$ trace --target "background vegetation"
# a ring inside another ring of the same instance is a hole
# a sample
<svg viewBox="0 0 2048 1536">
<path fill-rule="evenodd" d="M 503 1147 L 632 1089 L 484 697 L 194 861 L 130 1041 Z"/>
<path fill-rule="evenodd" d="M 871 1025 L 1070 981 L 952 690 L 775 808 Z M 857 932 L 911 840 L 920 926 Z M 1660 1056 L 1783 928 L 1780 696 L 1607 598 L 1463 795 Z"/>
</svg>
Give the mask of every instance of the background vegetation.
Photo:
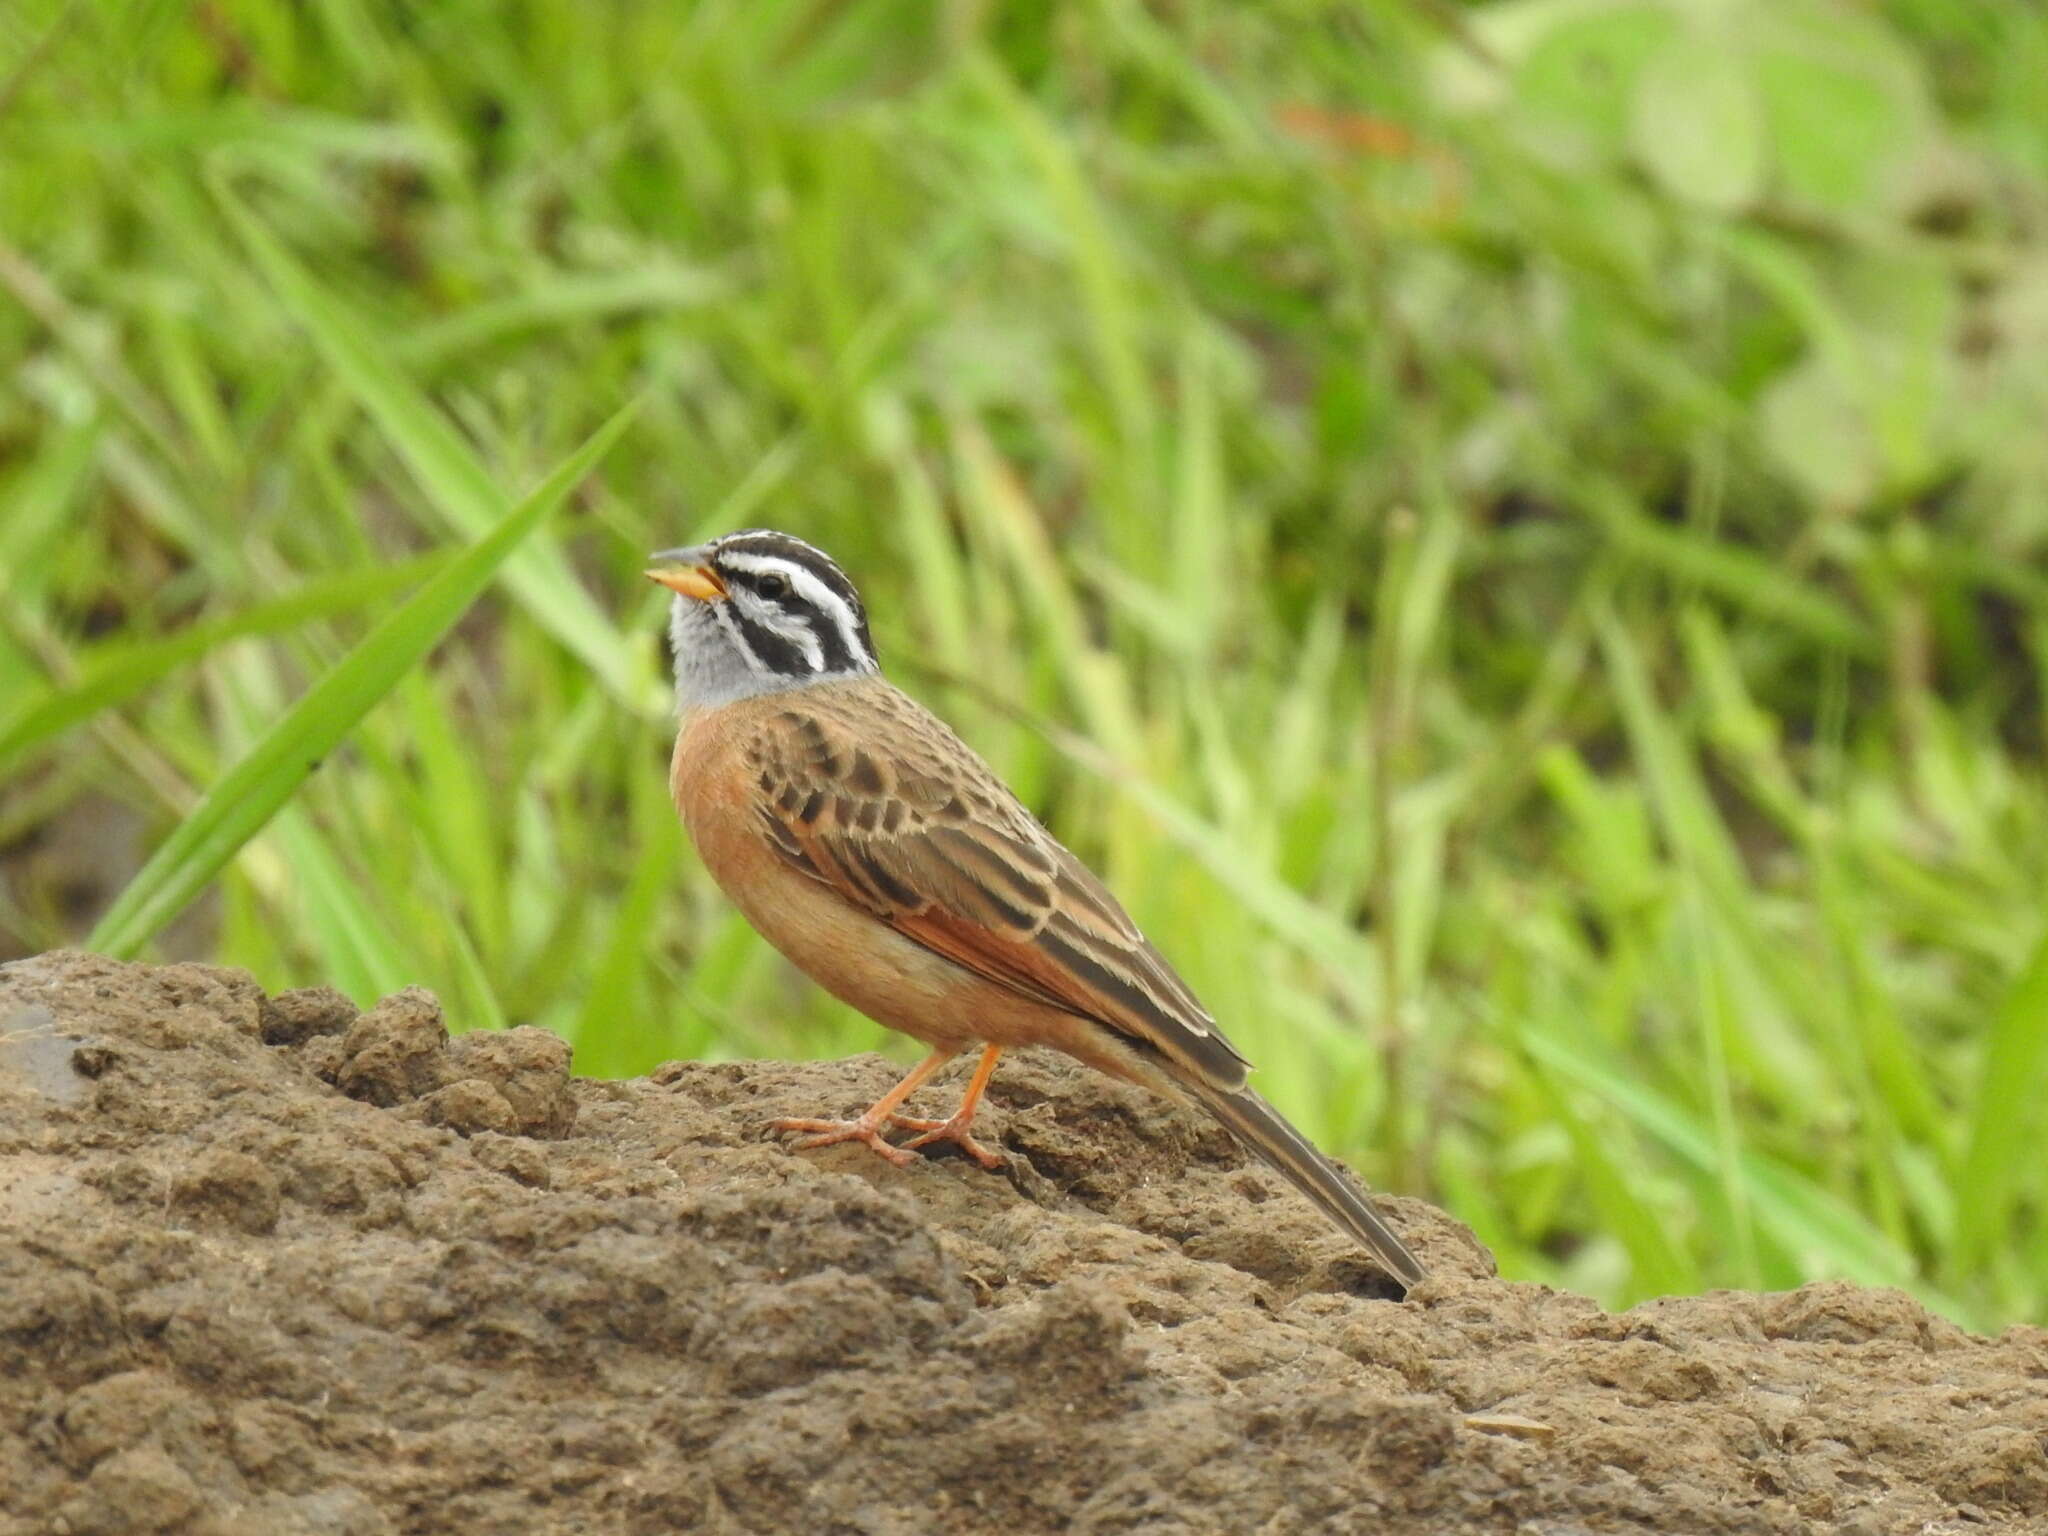
<svg viewBox="0 0 2048 1536">
<path fill-rule="evenodd" d="M 81 941 L 248 965 L 271 987 L 333 980 L 361 999 L 424 981 L 464 1027 L 532 1021 L 572 1037 L 582 1071 L 623 1075 L 673 1056 L 901 1049 L 802 983 L 733 916 L 684 847 L 665 797 L 660 595 L 638 577 L 644 551 L 744 524 L 781 525 L 833 549 L 866 588 L 894 675 L 948 716 L 1112 883 L 1257 1060 L 1267 1092 L 1378 1183 L 1442 1200 L 1498 1250 L 1505 1270 L 1614 1298 L 1837 1275 L 1905 1286 L 1979 1326 L 2048 1311 L 2044 706 L 2048 625 L 2048 19 L 2037 5 L 1959 0 L 1286 0 L 1282 3 L 449 0 L 14 0 L 0 14 L 0 923 L 15 951 Z M 638 415 L 562 509 L 503 566 L 482 533 L 634 397 Z M 499 579 L 423 666 L 410 666 L 493 568 Z M 156 848 L 147 889 L 105 908 Z"/>
</svg>

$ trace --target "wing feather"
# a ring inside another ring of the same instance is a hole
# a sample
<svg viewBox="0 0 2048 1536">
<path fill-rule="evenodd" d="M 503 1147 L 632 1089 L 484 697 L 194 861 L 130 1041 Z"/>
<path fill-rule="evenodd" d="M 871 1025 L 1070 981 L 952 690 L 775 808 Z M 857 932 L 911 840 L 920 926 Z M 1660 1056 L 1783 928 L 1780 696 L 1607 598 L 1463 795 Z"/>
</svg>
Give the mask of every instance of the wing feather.
<svg viewBox="0 0 2048 1536">
<path fill-rule="evenodd" d="M 757 809 L 771 847 L 792 866 L 936 953 L 997 984 L 1102 1024 L 1226 1089 L 1243 1085 L 1249 1065 L 1101 882 L 1030 815 L 987 766 L 936 718 L 884 683 L 867 682 L 846 688 L 820 687 L 763 720 L 747 747 Z M 884 735 L 873 728 L 874 692 L 856 697 L 851 689 L 878 690 L 893 729 Z"/>
</svg>

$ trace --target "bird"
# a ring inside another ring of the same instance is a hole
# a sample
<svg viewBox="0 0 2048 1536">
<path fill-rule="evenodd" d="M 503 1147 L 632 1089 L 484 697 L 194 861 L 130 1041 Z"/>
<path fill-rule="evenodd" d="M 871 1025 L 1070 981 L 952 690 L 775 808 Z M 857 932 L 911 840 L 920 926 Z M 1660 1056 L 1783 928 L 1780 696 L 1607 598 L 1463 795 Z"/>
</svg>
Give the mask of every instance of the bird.
<svg viewBox="0 0 2048 1536">
<path fill-rule="evenodd" d="M 772 1122 L 804 1149 L 858 1142 L 898 1166 L 946 1142 L 991 1171 L 1004 1159 L 971 1134 L 977 1110 L 1004 1050 L 1048 1046 L 1108 1075 L 1202 1107 L 1363 1246 L 1406 1289 L 1426 1272 L 1367 1195 L 1247 1084 L 1251 1065 L 1101 881 L 1036 819 L 993 769 L 946 724 L 883 677 L 860 592 L 831 556 L 787 532 L 748 529 L 651 555 L 645 575 L 673 593 L 668 619 L 678 723 L 669 781 L 675 805 L 708 872 L 760 935 L 824 989 L 866 1015 L 925 1044 L 929 1053 L 857 1120 L 790 1118 Z M 981 1052 L 957 1110 L 940 1121 L 901 1112 L 915 1091 L 955 1057 L 976 1046 Z M 887 1132 L 915 1132 L 899 1146 Z"/>
</svg>

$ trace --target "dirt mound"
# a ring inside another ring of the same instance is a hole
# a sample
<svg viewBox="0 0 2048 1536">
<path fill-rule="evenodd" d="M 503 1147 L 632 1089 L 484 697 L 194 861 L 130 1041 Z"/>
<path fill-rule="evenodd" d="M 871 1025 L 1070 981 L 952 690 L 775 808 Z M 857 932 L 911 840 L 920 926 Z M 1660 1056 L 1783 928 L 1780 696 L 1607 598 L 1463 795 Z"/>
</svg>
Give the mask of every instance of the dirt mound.
<svg viewBox="0 0 2048 1536">
<path fill-rule="evenodd" d="M 447 1039 L 433 998 L 410 990 L 363 1016 L 328 990 L 267 996 L 241 972 L 51 954 L 0 968 L 0 1533 L 315 1533 L 580 1531 L 889 1533 L 1174 1532 L 1952 1532 L 2048 1527 L 2048 1333 L 1970 1337 L 1897 1294 L 1830 1284 L 1781 1295 L 1714 1294 L 1608 1314 L 1586 1299 L 1497 1280 L 1470 1234 L 1418 1202 L 1389 1201 L 1394 1219 L 1438 1276 L 1400 1304 L 1342 1238 L 1206 1123 L 1056 1060 L 1019 1060 L 998 1078 L 993 1119 L 1013 1158 L 1007 1178 L 942 1158 L 900 1172 L 856 1147 L 794 1155 L 764 1137 L 769 1116 L 855 1110 L 892 1079 L 887 1063 L 672 1065 L 631 1083 L 570 1082 L 563 1045 L 535 1030 Z"/>
</svg>

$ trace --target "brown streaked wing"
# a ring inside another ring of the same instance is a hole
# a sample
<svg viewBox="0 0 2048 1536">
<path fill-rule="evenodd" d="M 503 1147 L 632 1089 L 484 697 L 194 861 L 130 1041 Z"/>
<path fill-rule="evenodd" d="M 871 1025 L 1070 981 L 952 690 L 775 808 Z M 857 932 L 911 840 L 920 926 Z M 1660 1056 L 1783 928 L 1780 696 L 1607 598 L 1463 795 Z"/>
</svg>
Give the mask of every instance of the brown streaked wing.
<svg viewBox="0 0 2048 1536">
<path fill-rule="evenodd" d="M 765 719 L 748 746 L 756 800 L 770 846 L 795 867 L 936 953 L 1002 986 L 1102 1023 L 1227 1089 L 1244 1083 L 1249 1065 L 1098 879 L 1036 822 L 987 766 L 940 721 L 891 688 L 888 739 L 875 730 L 858 691 L 889 687 L 870 683 L 816 688 Z"/>
</svg>

